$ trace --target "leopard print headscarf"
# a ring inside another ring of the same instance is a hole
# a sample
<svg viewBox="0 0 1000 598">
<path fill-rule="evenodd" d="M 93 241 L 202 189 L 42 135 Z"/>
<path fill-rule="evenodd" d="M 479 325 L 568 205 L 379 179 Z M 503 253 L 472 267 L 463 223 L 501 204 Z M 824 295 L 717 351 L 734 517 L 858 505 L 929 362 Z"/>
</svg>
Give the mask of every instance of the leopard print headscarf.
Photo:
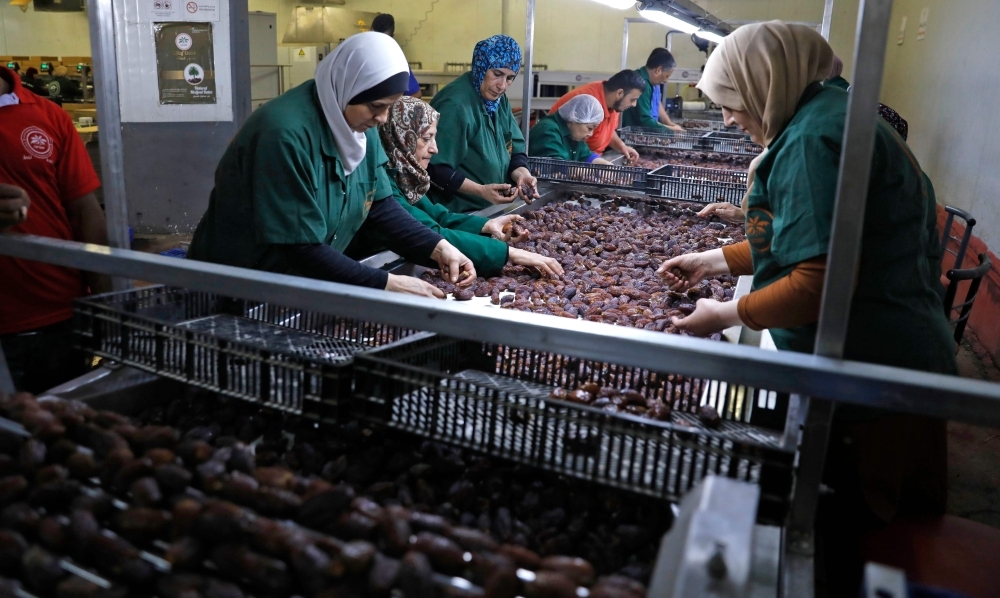
<svg viewBox="0 0 1000 598">
<path fill-rule="evenodd" d="M 430 187 L 430 177 L 426 169 L 421 166 L 415 156 L 417 141 L 423 132 L 438 121 L 440 114 L 427 103 L 405 95 L 390 108 L 387 121 L 378 127 L 380 138 L 389 160 L 388 167 L 396 170 L 395 179 L 396 183 L 411 205 L 415 204 L 426 194 Z"/>
</svg>

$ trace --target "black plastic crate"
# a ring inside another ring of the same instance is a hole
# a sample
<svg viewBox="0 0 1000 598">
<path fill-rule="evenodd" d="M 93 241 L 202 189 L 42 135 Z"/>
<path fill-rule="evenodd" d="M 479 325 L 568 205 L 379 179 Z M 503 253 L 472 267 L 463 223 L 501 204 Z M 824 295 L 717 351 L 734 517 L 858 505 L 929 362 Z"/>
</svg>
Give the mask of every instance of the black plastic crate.
<svg viewBox="0 0 1000 598">
<path fill-rule="evenodd" d="M 616 131 L 624 143 L 633 147 L 701 151 L 730 154 L 749 155 L 759 154 L 764 149 L 740 134 L 724 132 L 715 132 L 693 131 L 682 133 L 676 133 L 664 128 L 625 127 Z"/>
<path fill-rule="evenodd" d="M 651 173 L 647 178 L 648 184 L 647 195 L 656 198 L 708 204 L 709 203 L 726 202 L 736 205 L 740 205 L 746 192 L 746 183 L 725 182 L 674 176 L 656 175 Z"/>
<path fill-rule="evenodd" d="M 175 287 L 157 286 L 84 298 L 74 303 L 74 331 L 77 344 L 87 352 L 198 387 L 320 421 L 334 421 L 350 394 L 351 368 L 355 355 L 395 341 L 412 334 L 410 330 L 261 303 L 234 299 Z"/>
<path fill-rule="evenodd" d="M 633 126 L 618 129 L 617 134 L 625 144 L 633 147 L 690 150 L 702 149 L 701 144 L 704 132 L 698 131 L 687 131 L 683 133 L 679 133 L 663 128 L 649 128 Z"/>
<path fill-rule="evenodd" d="M 691 179 L 702 181 L 717 182 L 740 185 L 746 188 L 749 174 L 745 171 L 726 170 L 671 164 L 666 164 L 649 172 L 647 176 L 647 181 L 650 176 L 668 176 Z"/>
<path fill-rule="evenodd" d="M 582 162 L 540 157 L 530 157 L 529 162 L 529 170 L 537 179 L 557 182 L 580 183 L 590 186 L 644 190 L 646 186 L 646 176 L 647 170 L 641 168 L 611 165 L 590 164 Z"/>
<path fill-rule="evenodd" d="M 610 487 L 676 501 L 706 475 L 715 474 L 760 484 L 763 492 L 762 511 L 768 518 L 781 519 L 790 489 L 793 452 L 781 448 L 781 432 L 753 425 L 756 393 L 737 386 L 720 389 L 719 383 L 548 353 L 454 339 L 422 333 L 356 359 L 353 414 L 410 433 Z M 671 398 L 676 406 L 671 422 L 659 422 L 628 414 L 612 414 L 601 409 L 549 398 L 554 387 L 572 388 L 591 380 L 605 386 L 636 389 L 648 398 Z M 717 431 L 703 427 L 695 414 L 705 399 L 721 413 L 724 421 Z"/>
</svg>

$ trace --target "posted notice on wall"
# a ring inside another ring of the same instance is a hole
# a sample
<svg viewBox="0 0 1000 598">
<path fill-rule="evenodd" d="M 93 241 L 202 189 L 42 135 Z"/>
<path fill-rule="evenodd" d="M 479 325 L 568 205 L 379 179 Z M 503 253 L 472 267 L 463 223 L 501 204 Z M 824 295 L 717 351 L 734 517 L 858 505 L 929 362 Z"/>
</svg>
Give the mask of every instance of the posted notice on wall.
<svg viewBox="0 0 1000 598">
<path fill-rule="evenodd" d="M 145 16 L 147 21 L 160 22 L 182 21 L 191 22 L 219 22 L 219 0 L 140 0 L 145 6 Z"/>
<path fill-rule="evenodd" d="M 214 49 L 212 35 L 212 25 L 208 23 L 153 23 L 155 41 L 160 104 L 217 104 L 214 62 Z"/>
</svg>

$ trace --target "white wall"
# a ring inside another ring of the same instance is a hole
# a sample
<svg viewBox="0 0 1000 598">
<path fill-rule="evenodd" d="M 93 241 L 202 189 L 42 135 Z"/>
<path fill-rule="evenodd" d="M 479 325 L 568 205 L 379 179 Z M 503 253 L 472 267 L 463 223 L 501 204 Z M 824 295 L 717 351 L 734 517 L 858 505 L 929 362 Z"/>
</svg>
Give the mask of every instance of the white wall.
<svg viewBox="0 0 1000 598">
<path fill-rule="evenodd" d="M 996 23 L 1000 22 L 1000 3 L 995 0 L 895 0 L 883 84 L 883 101 L 908 121 L 910 146 L 935 185 L 939 203 L 970 210 L 978 222 L 975 232 L 996 253 L 1000 248 L 1000 122 L 996 117 L 997 98 L 1000 93 L 1000 45 L 996 41 Z M 916 40 L 919 17 L 924 6 L 930 9 L 925 40 Z M 896 35 L 903 15 L 908 21 L 903 45 L 896 45 Z"/>
<path fill-rule="evenodd" d="M 476 42 L 502 31 L 501 0 L 439 0 L 432 5 L 432 0 L 347 0 L 344 9 L 392 13 L 396 20 L 396 36 L 408 58 L 422 63 L 425 70 L 442 70 L 446 62 L 469 62 Z M 537 4 L 535 64 L 547 64 L 551 70 L 574 70 L 616 72 L 620 66 L 623 23 L 625 16 L 639 16 L 635 11 L 618 11 L 587 0 L 540 0 Z M 630 37 L 629 67 L 635 68 L 642 65 L 651 48 L 664 45 L 666 29 L 657 25 L 632 25 Z M 250 11 L 275 12 L 278 16 L 279 43 L 293 8 L 303 2 L 296 0 L 249 0 Z M 700 67 L 705 59 L 689 41 L 675 37 L 675 49 L 680 65 Z M 510 0 L 511 35 L 523 45 L 525 34 L 524 22 L 525 0 Z M 290 63 L 286 49 L 279 52 L 279 61 Z"/>
<path fill-rule="evenodd" d="M 719 19 L 726 21 L 771 20 L 777 19 L 787 21 L 814 23 L 822 23 L 824 0 L 800 0 L 793 2 L 786 0 L 694 0 L 700 5 Z M 843 60 L 845 65 L 844 76 L 849 79 L 853 72 L 853 56 L 859 0 L 835 0 L 831 26 L 830 43 L 837 55 Z"/>
<path fill-rule="evenodd" d="M 28 6 L 28 11 L 22 12 L 19 7 L 10 5 L 6 0 L 0 0 L 0 55 L 55 56 L 91 56 L 87 12 L 56 13 L 35 11 L 33 4 Z"/>
</svg>

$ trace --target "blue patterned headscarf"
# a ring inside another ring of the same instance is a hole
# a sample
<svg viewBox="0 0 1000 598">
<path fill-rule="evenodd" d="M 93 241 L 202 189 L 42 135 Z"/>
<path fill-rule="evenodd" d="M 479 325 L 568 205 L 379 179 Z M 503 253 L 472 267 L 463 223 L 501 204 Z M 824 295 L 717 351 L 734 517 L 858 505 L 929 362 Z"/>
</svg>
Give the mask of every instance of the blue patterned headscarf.
<svg viewBox="0 0 1000 598">
<path fill-rule="evenodd" d="M 518 73 L 521 65 L 522 56 L 520 47 L 513 38 L 503 35 L 496 35 L 482 41 L 475 46 L 471 73 L 474 87 L 479 93 L 487 71 L 491 69 L 506 68 Z M 487 111 L 492 114 L 496 112 L 499 105 L 499 99 L 493 101 L 483 98 Z"/>
</svg>

